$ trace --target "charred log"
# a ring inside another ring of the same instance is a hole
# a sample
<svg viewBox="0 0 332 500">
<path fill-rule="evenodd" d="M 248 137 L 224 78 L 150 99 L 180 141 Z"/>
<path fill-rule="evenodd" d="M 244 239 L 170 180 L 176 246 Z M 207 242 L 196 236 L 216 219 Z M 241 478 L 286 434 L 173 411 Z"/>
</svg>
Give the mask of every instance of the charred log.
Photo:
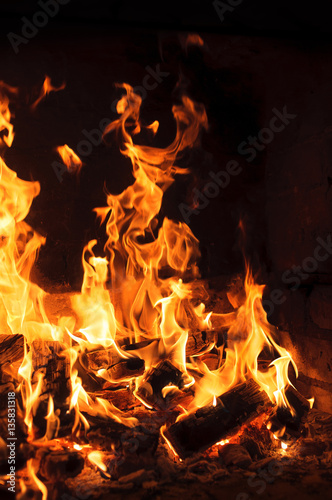
<svg viewBox="0 0 332 500">
<path fill-rule="evenodd" d="M 51 394 L 54 400 L 56 406 L 61 406 L 70 393 L 69 386 L 69 379 L 70 375 L 69 370 L 69 363 L 67 359 L 61 355 L 62 348 L 60 343 L 55 341 L 45 341 L 39 340 L 33 342 L 31 346 L 34 372 L 38 371 L 44 373 L 44 387 L 43 394 Z"/>
<path fill-rule="evenodd" d="M 117 381 L 126 380 L 134 378 L 143 375 L 145 368 L 145 361 L 142 359 L 134 357 L 136 358 L 131 358 L 121 361 L 110 367 L 108 372 L 112 380 Z"/>
<path fill-rule="evenodd" d="M 260 389 L 259 385 L 251 379 L 237 386 L 218 398 L 216 406 L 209 406 L 202 408 L 185 418 L 175 423 L 164 432 L 165 437 L 167 438 L 180 458 L 184 459 L 197 452 L 204 451 L 217 442 L 223 439 L 230 437 L 238 432 L 243 424 L 248 423 L 270 407 L 271 403 L 266 393 Z"/>
<path fill-rule="evenodd" d="M 152 407 L 156 406 L 162 408 L 164 407 L 166 402 L 163 396 L 162 391 L 166 386 L 171 385 L 180 388 L 183 386 L 182 374 L 169 360 L 163 360 L 155 367 L 150 370 L 143 382 L 136 392 L 136 396 L 148 406 Z"/>
<path fill-rule="evenodd" d="M 60 480 L 64 477 L 75 477 L 81 472 L 84 466 L 84 458 L 79 452 L 71 450 L 51 450 L 46 448 L 42 448 L 37 451 L 36 458 L 40 459 L 40 466 L 39 473 L 46 479 L 50 481 L 56 481 Z"/>
<path fill-rule="evenodd" d="M 206 349 L 212 344 L 217 343 L 218 333 L 214 331 L 196 331 L 189 334 L 186 346 L 186 356 L 188 357 L 196 355 L 205 349 Z"/>
<path fill-rule="evenodd" d="M 10 335 L 4 335 L 0 334 L 0 371 L 2 366 L 6 363 L 14 363 L 23 360 L 24 354 L 24 336 L 20 334 Z"/>
<path fill-rule="evenodd" d="M 288 407 L 279 407 L 271 418 L 271 432 L 286 440 L 299 437 L 304 430 L 304 419 L 310 409 L 310 402 L 305 398 L 293 387 L 289 386 L 285 392 L 285 396 L 293 410 L 292 412 Z"/>
</svg>

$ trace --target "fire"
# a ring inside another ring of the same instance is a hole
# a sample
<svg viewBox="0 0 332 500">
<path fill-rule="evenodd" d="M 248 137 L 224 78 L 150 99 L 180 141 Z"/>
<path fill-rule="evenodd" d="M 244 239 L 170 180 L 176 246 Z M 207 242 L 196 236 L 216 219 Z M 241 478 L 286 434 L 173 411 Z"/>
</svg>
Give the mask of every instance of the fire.
<svg viewBox="0 0 332 500">
<path fill-rule="evenodd" d="M 82 162 L 76 153 L 66 144 L 63 146 L 58 146 L 56 149 L 63 161 L 67 167 L 69 173 L 75 173 L 79 174 L 81 170 L 82 166 Z"/>
<path fill-rule="evenodd" d="M 34 110 L 36 109 L 38 105 L 50 92 L 54 91 L 56 92 L 64 89 L 65 87 L 65 83 L 64 83 L 58 87 L 53 86 L 51 82 L 51 78 L 49 76 L 45 76 L 45 77 L 41 91 L 39 96 L 36 100 L 31 106 L 31 109 Z"/>
<path fill-rule="evenodd" d="M 27 461 L 27 471 L 32 481 L 36 487 L 37 491 L 40 491 L 42 495 L 42 500 L 47 500 L 48 496 L 48 493 L 47 488 L 43 482 L 37 477 L 33 464 L 33 459 L 31 459 Z M 24 491 L 24 486 L 23 489 Z"/>
<path fill-rule="evenodd" d="M 100 350 L 110 362 L 93 373 L 101 383 L 125 383 L 135 387 L 134 394 L 146 407 L 152 409 L 154 405 L 140 396 L 140 388 L 144 382 L 148 388 L 146 376 L 162 360 L 169 360 L 175 371 L 181 375 L 178 385 L 169 381 L 160 391 L 160 398 L 165 400 L 191 388 L 194 394 L 186 408 L 178 404 L 179 420 L 204 406 L 219 407 L 217 398 L 236 385 L 253 378 L 274 404 L 291 409 L 284 390 L 291 384 L 288 374 L 290 364 L 297 374 L 296 366 L 289 352 L 277 343 L 277 333 L 268 322 L 262 303 L 264 286 L 256 283 L 247 264 L 243 295 L 229 293 L 229 299 L 234 308 L 233 313 L 219 314 L 206 310 L 203 302 L 198 300 L 204 287 L 198 284 L 199 243 L 187 225 L 160 216 L 164 192 L 175 180 L 176 176 L 188 173 L 187 169 L 176 166 L 177 159 L 186 149 L 198 144 L 201 131 L 209 128 L 205 108 L 185 96 L 172 110 L 177 129 L 174 141 L 164 149 L 136 144 L 133 139 L 142 129 L 140 118 L 141 99 L 128 84 L 122 84 L 124 94 L 117 106 L 119 118 L 106 127 L 105 135 L 112 134 L 119 143 L 121 152 L 132 165 L 133 182 L 120 194 L 106 193 L 106 206 L 94 209 L 98 219 L 105 227 L 107 238 L 102 257 L 96 253 L 97 240 L 89 241 L 81 253 L 84 276 L 81 291 L 72 298 L 73 317 L 60 318 L 58 325 L 50 323 L 44 307 L 45 292 L 29 279 L 32 267 L 45 240 L 24 221 L 40 188 L 39 182 L 21 180 L 0 158 L 0 229 L 1 233 L 0 256 L 0 301 L 8 331 L 13 334 L 21 333 L 25 338 L 24 358 L 16 376 L 17 388 L 21 393 L 29 441 L 35 442 L 34 416 L 42 400 L 47 405 L 45 442 L 55 439 L 61 426 L 55 395 L 48 390 L 45 366 L 37 366 L 34 356 L 37 341 L 46 348 L 41 352 L 52 353 L 48 347 L 52 342 L 58 344 L 57 356 L 68 372 L 69 395 L 65 401 L 67 412 L 73 419 L 72 434 L 77 440 L 90 429 L 89 416 L 111 419 L 130 428 L 139 424 L 138 419 L 127 416 L 107 400 L 87 392 L 77 369 L 77 361 L 83 356 Z M 218 330 L 221 326 L 228 329 L 226 345 L 217 348 L 213 340 L 188 359 L 187 350 L 189 336 L 194 331 Z M 8 130 L 2 141 L 10 147 L 14 137 L 8 99 L 1 93 L 5 86 L 0 83 L 0 130 Z M 116 381 L 110 369 L 115 358 L 117 363 L 144 360 L 144 373 L 137 376 L 126 374 Z M 80 171 L 82 162 L 72 149 L 65 145 L 57 148 L 69 171 Z M 87 459 L 104 472 L 108 471 L 101 451 L 90 451 Z M 46 500 L 47 489 L 37 476 L 30 460 L 27 465 L 30 476 Z M 202 357 L 213 348 L 218 354 L 218 367 L 210 370 Z M 64 87 L 54 88 L 47 76 L 40 97 L 33 103 L 33 109 L 50 92 Z M 263 352 L 269 352 L 271 362 L 267 369 L 261 369 L 259 359 Z M 146 127 L 157 134 L 158 121 Z M 138 344 L 134 352 L 124 348 L 127 344 Z M 176 455 L 174 448 L 164 435 L 165 425 L 160 432 Z M 187 42 L 200 44 L 200 37 L 194 37 Z M 229 440 L 222 440 L 217 444 L 224 445 Z M 74 450 L 84 448 L 75 443 Z"/>
<path fill-rule="evenodd" d="M 10 86 L 1 81 L 0 82 L 0 132 L 5 131 L 7 132 L 0 139 L 0 146 L 3 144 L 9 147 L 11 146 L 14 139 L 13 125 L 10 123 L 11 117 L 11 113 L 9 109 L 9 99 L 8 94 L 18 94 L 18 89 Z"/>
<path fill-rule="evenodd" d="M 206 366 L 202 367 L 205 373 L 202 379 L 197 383 L 196 398 L 194 405 L 194 409 L 208 404 L 215 394 L 221 395 L 235 385 L 251 377 L 266 391 L 272 401 L 279 406 L 287 406 L 292 410 L 285 395 L 285 390 L 291 383 L 288 377 L 288 368 L 291 363 L 297 375 L 296 365 L 287 350 L 278 345 L 275 339 L 276 333 L 268 322 L 266 313 L 263 308 L 262 301 L 264 286 L 256 284 L 248 267 L 244 285 L 245 295 L 244 303 L 237 308 L 236 317 L 228 329 L 227 344 L 225 351 L 225 359 L 217 370 L 210 371 Z M 258 358 L 264 349 L 268 349 L 272 356 L 274 352 L 280 355 L 271 364 L 267 371 L 259 370 Z"/>
<path fill-rule="evenodd" d="M 95 465 L 101 470 L 105 473 L 107 472 L 107 467 L 103 461 L 103 453 L 99 451 L 93 451 L 88 454 L 88 459 L 91 463 Z M 107 475 L 110 477 L 108 473 Z"/>
</svg>

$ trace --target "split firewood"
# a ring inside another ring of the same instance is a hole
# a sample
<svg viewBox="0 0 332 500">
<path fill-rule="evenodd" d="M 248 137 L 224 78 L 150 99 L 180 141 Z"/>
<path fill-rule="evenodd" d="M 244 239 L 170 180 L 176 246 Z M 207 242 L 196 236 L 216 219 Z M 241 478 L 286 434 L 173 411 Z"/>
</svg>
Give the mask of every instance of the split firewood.
<svg viewBox="0 0 332 500">
<path fill-rule="evenodd" d="M 207 348 L 212 344 L 216 342 L 217 337 L 218 333 L 211 330 L 205 331 L 196 331 L 189 334 L 186 346 L 186 355 L 187 357 L 196 355 L 200 352 Z"/>
<path fill-rule="evenodd" d="M 205 330 L 203 331 L 197 330 L 189 332 L 189 333 L 186 345 L 186 357 L 198 355 L 202 351 L 203 351 L 216 342 L 218 334 L 218 332 L 211 330 Z M 154 343 L 157 345 L 159 343 L 159 339 L 152 339 L 154 340 L 149 340 L 131 344 L 127 344 L 122 348 L 127 351 L 133 351 L 144 348 Z"/>
<path fill-rule="evenodd" d="M 86 370 L 96 372 L 101 369 L 107 369 L 123 361 L 123 359 L 116 348 L 113 346 L 108 349 L 101 347 L 92 351 L 83 352 L 80 357 L 80 363 Z M 217 332 L 210 330 L 205 331 L 194 331 L 189 334 L 186 346 L 186 353 L 187 357 L 196 355 L 203 351 L 215 342 L 218 334 Z M 154 348 L 157 350 L 160 339 L 146 340 L 134 343 L 130 343 L 129 338 L 127 339 L 122 339 L 121 349 L 135 356 L 135 351 L 144 349 L 154 344 Z M 136 353 L 137 359 L 139 357 Z"/>
<path fill-rule="evenodd" d="M 52 341 L 34 340 L 31 345 L 33 365 L 34 371 L 44 373 L 44 385 L 43 394 L 51 394 L 56 404 L 61 405 L 70 394 L 69 385 L 70 373 L 69 360 L 61 355 L 62 349 L 61 344 L 56 341 Z"/>
<path fill-rule="evenodd" d="M 132 356 L 128 358 L 122 358 L 113 346 L 111 349 L 102 349 L 94 351 L 82 353 L 79 357 L 75 366 L 78 370 L 78 374 L 82 380 L 83 387 L 90 391 L 100 390 L 104 387 L 105 380 L 119 382 L 128 380 L 139 376 L 143 374 L 145 369 L 145 361 L 137 356 Z M 96 376 L 100 370 L 105 370 L 104 377 Z M 125 350 L 135 351 L 134 348 Z"/>
<path fill-rule="evenodd" d="M 134 357 L 136 358 L 131 358 L 123 360 L 110 367 L 107 371 L 112 381 L 116 381 L 127 380 L 143 375 L 145 368 L 145 361 L 142 359 Z"/>
<path fill-rule="evenodd" d="M 204 451 L 217 442 L 230 437 L 237 433 L 243 424 L 247 423 L 254 419 L 260 414 L 270 408 L 271 404 L 270 400 L 267 395 L 252 378 L 232 389 L 218 398 L 216 406 L 208 406 L 200 409 L 170 426 L 164 433 L 165 436 L 171 444 L 178 455 L 183 459 L 188 457 L 197 452 Z"/>
<path fill-rule="evenodd" d="M 102 348 L 91 351 L 86 351 L 80 355 L 80 361 L 82 365 L 86 370 L 95 372 L 101 369 L 106 369 L 113 364 L 121 360 L 120 356 L 114 347 L 108 349 Z"/>
<path fill-rule="evenodd" d="M 159 437 L 159 427 L 154 424 L 151 419 L 147 422 L 130 427 L 111 419 L 106 420 L 99 417 L 93 417 L 89 416 L 90 427 L 87 432 L 87 439 L 92 446 L 98 447 L 102 447 L 107 450 L 114 450 L 122 463 L 124 458 L 134 456 L 137 464 L 137 456 L 142 454 L 153 455 L 158 445 Z"/>
<path fill-rule="evenodd" d="M 288 407 L 278 407 L 275 411 L 270 420 L 271 425 L 270 430 L 273 433 L 284 440 L 291 440 L 294 438 L 298 438 L 304 430 L 304 418 L 310 409 L 310 402 L 300 394 L 293 386 L 290 386 L 286 389 L 285 394 L 289 403 L 294 411 L 293 415 Z"/>
<path fill-rule="evenodd" d="M 0 369 L 6 363 L 13 363 L 18 361 L 22 361 L 24 356 L 24 336 L 20 334 L 10 335 L 4 335 L 0 334 Z"/>
<path fill-rule="evenodd" d="M 182 374 L 169 360 L 162 360 L 157 366 L 152 368 L 148 373 L 143 382 L 138 389 L 135 395 L 148 406 L 152 407 L 156 406 L 160 408 L 164 408 L 166 404 L 166 399 L 163 395 L 162 391 L 165 387 L 171 385 L 182 389 L 183 383 Z"/>
</svg>

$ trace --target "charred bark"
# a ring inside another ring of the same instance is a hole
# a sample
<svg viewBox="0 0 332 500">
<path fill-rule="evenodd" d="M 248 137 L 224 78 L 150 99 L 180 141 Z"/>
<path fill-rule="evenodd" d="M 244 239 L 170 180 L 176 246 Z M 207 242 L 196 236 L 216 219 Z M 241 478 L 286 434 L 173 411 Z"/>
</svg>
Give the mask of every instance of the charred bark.
<svg viewBox="0 0 332 500">
<path fill-rule="evenodd" d="M 169 441 L 180 458 L 184 459 L 195 453 L 204 451 L 214 444 L 235 434 L 239 431 L 242 425 L 249 422 L 272 405 L 266 393 L 260 389 L 259 385 L 254 380 L 250 379 L 244 383 L 238 385 L 218 398 L 216 406 L 209 406 L 202 408 L 185 418 L 175 423 L 164 432 L 165 436 Z"/>
</svg>

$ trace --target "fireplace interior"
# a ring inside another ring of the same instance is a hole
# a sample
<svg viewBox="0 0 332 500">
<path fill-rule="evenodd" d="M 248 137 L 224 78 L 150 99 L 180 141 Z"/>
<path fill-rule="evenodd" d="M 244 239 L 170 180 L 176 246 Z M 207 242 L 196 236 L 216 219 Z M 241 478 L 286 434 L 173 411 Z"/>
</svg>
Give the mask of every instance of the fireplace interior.
<svg viewBox="0 0 332 500">
<path fill-rule="evenodd" d="M 93 12 L 87 2 L 59 5 L 59 13 L 24 42 L 8 37 L 8 32 L 22 35 L 22 25 L 42 8 L 36 4 L 3 7 L 0 90 L 0 498 L 39 499 L 161 499 L 182 498 L 215 499 L 222 495 L 235 500 L 296 498 L 307 499 L 330 498 L 332 451 L 332 157 L 331 42 L 324 14 L 283 11 L 281 4 L 268 15 L 257 0 L 251 8 L 239 1 L 221 23 L 221 2 L 211 2 L 210 10 L 195 1 L 189 13 L 183 6 L 168 6 L 163 19 L 143 6 L 96 2 Z"/>
</svg>

